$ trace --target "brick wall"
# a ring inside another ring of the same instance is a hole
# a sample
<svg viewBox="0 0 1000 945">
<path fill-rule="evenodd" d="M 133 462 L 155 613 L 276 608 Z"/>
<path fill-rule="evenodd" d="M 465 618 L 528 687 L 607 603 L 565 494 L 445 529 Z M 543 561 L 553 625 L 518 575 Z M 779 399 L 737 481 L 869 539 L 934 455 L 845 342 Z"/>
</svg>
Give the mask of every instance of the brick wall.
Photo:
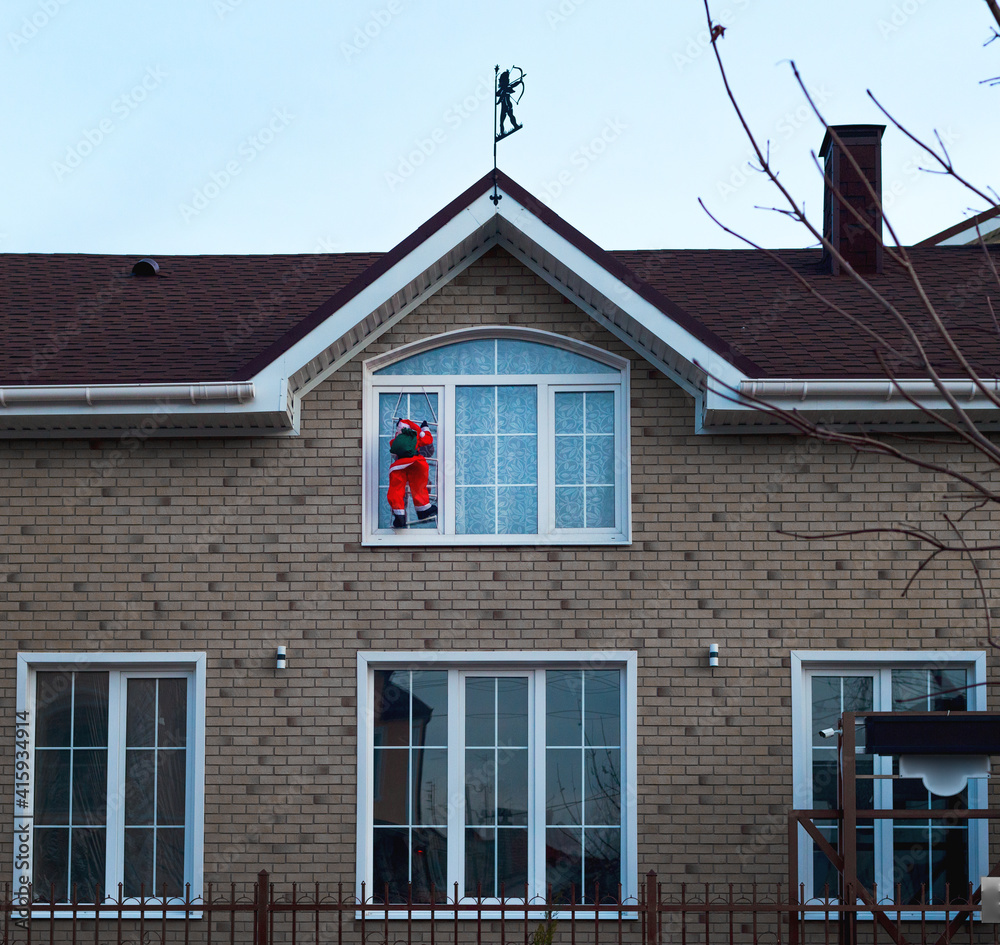
<svg viewBox="0 0 1000 945">
<path fill-rule="evenodd" d="M 692 399 L 509 256 L 495 249 L 367 350 L 364 357 L 449 329 L 482 324 L 525 325 L 583 340 L 631 358 L 633 544 L 628 547 L 482 547 L 407 549 L 361 548 L 361 365 L 353 361 L 306 399 L 299 438 L 232 440 L 13 441 L 0 444 L 4 481 L 0 491 L 0 599 L 6 656 L 0 699 L 9 719 L 14 713 L 14 654 L 19 650 L 205 650 L 208 654 L 206 879 L 250 878 L 262 865 L 284 879 L 354 879 L 356 656 L 357 649 L 620 648 L 639 652 L 639 865 L 670 879 L 722 879 L 754 869 L 760 881 L 785 879 L 784 814 L 791 803 L 790 648 L 981 649 L 984 630 L 969 569 L 958 560 L 934 563 L 903 600 L 898 596 L 920 556 L 907 542 L 878 539 L 811 542 L 779 536 L 776 528 L 813 530 L 905 521 L 933 523 L 942 510 L 962 508 L 958 494 L 915 470 L 784 436 L 695 436 Z M 289 669 L 276 675 L 273 654 L 278 643 L 288 646 Z M 954 444 L 919 446 L 930 458 L 953 458 Z M 0 784 L 13 785 L 9 726 Z M 707 669 L 707 643 L 720 643 L 721 666 Z M 0 838 L 0 858 L 10 863 L 9 835 Z M 0 809 L 11 815 L 8 790 Z"/>
</svg>

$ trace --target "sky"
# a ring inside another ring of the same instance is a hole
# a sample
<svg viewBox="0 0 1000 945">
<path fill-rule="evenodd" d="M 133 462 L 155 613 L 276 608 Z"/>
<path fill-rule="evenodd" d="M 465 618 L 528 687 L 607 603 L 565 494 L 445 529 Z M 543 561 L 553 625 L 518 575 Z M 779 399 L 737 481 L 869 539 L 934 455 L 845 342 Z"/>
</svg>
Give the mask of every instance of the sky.
<svg viewBox="0 0 1000 945">
<path fill-rule="evenodd" d="M 499 168 L 605 249 L 741 246 L 708 218 L 697 198 L 730 227 L 768 247 L 811 245 L 810 235 L 772 209 L 781 199 L 748 164 L 751 150 L 724 91 L 707 32 L 703 0 L 421 0 L 176 0 L 130 4 L 115 0 L 1 0 L 0 27 L 3 131 L 0 251 L 118 254 L 273 253 L 388 250 L 492 168 L 494 66 L 524 69 L 524 93 L 514 112 L 524 128 L 498 145 Z M 736 95 L 784 181 L 819 222 L 822 180 L 813 160 L 824 128 L 809 109 L 790 69 L 794 60 L 829 124 L 886 123 L 865 92 L 870 88 L 899 121 L 921 138 L 940 133 L 958 170 L 982 188 L 1000 187 L 995 156 L 1000 153 L 1000 88 L 982 82 L 1000 74 L 1000 41 L 987 46 L 993 24 L 984 0 L 711 0 L 712 19 L 727 26 L 719 45 Z M 917 241 L 988 205 L 951 179 L 919 170 L 934 163 L 892 126 L 882 139 L 886 212 L 904 243 Z"/>
</svg>

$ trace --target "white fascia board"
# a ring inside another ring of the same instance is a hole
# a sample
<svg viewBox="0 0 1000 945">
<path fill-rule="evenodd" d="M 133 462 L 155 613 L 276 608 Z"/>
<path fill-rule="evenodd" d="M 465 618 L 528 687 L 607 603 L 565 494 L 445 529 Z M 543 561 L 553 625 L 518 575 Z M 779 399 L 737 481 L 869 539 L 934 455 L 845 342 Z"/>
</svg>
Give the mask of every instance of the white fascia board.
<svg viewBox="0 0 1000 945">
<path fill-rule="evenodd" d="M 922 379 L 876 380 L 744 379 L 736 389 L 777 408 L 822 415 L 859 417 L 872 412 L 898 411 L 902 414 L 921 413 L 921 408 L 907 400 L 903 392 L 928 409 L 941 412 L 952 410 L 932 382 Z M 946 388 L 964 410 L 978 412 L 999 410 L 994 403 L 968 379 L 944 380 Z M 717 385 L 710 384 L 706 396 L 706 411 L 743 411 L 749 414 L 768 415 L 751 404 L 732 399 L 735 393 L 719 390 Z M 1000 397 L 1000 379 L 983 379 L 984 387 Z"/>
<path fill-rule="evenodd" d="M 255 376 L 253 382 L 265 390 L 273 377 L 288 378 L 340 338 L 463 241 L 498 215 L 569 268 L 625 312 L 644 328 L 659 337 L 682 357 L 726 383 L 736 385 L 746 377 L 727 361 L 610 273 L 606 269 L 553 230 L 538 217 L 501 188 L 502 200 L 495 208 L 488 192 L 483 194 L 352 299 Z M 494 238 L 476 255 L 500 241 Z M 305 391 L 316 385 L 310 382 Z"/>
<path fill-rule="evenodd" d="M 289 378 L 320 353 L 332 345 L 390 298 L 436 263 L 450 251 L 470 236 L 493 216 L 494 212 L 488 194 L 483 194 L 378 278 L 267 366 L 253 378 L 255 384 L 269 387 L 275 377 Z"/>
<path fill-rule="evenodd" d="M 966 246 L 977 243 L 981 237 L 985 239 L 1000 227 L 1000 218 L 994 218 L 980 225 L 978 231 L 974 223 L 970 223 L 967 227 L 951 237 L 935 245 L 941 246 L 957 246 L 962 245 Z"/>
<path fill-rule="evenodd" d="M 260 409 L 260 392 L 251 381 L 170 384 L 40 385 L 0 388 L 0 422 L 6 417 L 45 416 L 78 417 L 96 417 L 110 415 L 126 415 L 145 416 L 153 412 L 164 415 L 238 413 L 257 413 Z"/>
<path fill-rule="evenodd" d="M 514 227 L 551 254 L 626 313 L 643 327 L 692 364 L 697 363 L 702 371 L 728 385 L 737 386 L 746 376 L 717 353 L 675 322 L 667 315 L 623 283 L 585 253 L 550 228 L 530 211 L 505 193 L 498 212 Z"/>
</svg>

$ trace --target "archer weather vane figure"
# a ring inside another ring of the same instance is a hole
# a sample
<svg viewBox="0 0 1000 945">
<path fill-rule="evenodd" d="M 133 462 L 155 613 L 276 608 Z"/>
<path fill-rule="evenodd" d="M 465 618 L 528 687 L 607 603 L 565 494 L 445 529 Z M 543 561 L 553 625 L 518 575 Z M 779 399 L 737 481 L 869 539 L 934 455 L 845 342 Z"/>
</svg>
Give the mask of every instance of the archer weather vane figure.
<svg viewBox="0 0 1000 945">
<path fill-rule="evenodd" d="M 512 66 L 511 69 L 516 69 L 519 74 L 517 80 L 511 81 L 509 69 L 498 75 L 496 85 L 496 104 L 500 106 L 499 131 L 496 135 L 496 142 L 522 128 L 522 124 L 518 124 L 513 112 L 513 105 L 517 105 L 523 95 L 525 74 L 520 67 Z M 508 130 L 504 130 L 504 123 L 508 117 L 513 127 Z M 520 86 L 520 91 L 516 101 L 512 102 L 512 96 Z M 496 66 L 496 72 L 499 73 L 499 66 Z"/>
<path fill-rule="evenodd" d="M 494 123 L 494 192 L 491 199 L 496 206 L 502 197 L 498 192 L 496 181 L 497 159 L 497 142 L 521 129 L 523 125 L 518 123 L 512 108 L 519 103 L 525 88 L 525 72 L 515 65 L 501 73 L 498 64 L 495 68 L 496 79 Z M 517 70 L 518 77 L 511 81 L 511 70 Z M 509 119 L 512 127 L 505 129 L 506 120 Z M 512 101 L 515 92 L 517 92 L 517 99 Z"/>
</svg>

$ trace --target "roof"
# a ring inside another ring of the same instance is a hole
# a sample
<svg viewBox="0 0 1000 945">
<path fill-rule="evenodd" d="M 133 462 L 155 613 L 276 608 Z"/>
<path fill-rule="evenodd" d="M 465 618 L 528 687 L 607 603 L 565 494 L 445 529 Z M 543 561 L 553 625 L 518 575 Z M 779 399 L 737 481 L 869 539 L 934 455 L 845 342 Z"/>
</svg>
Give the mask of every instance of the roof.
<svg viewBox="0 0 1000 945">
<path fill-rule="evenodd" d="M 213 381 L 245 378 L 247 364 L 331 296 L 373 265 L 383 254 L 347 253 L 298 256 L 157 256 L 159 277 L 133 277 L 130 270 L 138 257 L 77 254 L 0 254 L 0 327 L 4 341 L 0 351 L 0 386 L 35 384 L 126 384 Z"/>
<path fill-rule="evenodd" d="M 667 297 L 759 366 L 760 377 L 805 378 L 881 378 L 885 375 L 870 337 L 805 290 L 781 264 L 754 250 L 651 250 L 613 253 L 635 275 Z M 922 247 L 908 250 L 925 291 L 953 335 L 985 377 L 1000 375 L 1000 336 L 985 303 L 989 274 L 981 246 L 940 248 Z M 777 250 L 777 257 L 828 299 L 848 311 L 886 339 L 903 358 L 889 356 L 899 377 L 922 376 L 910 354 L 913 345 L 879 302 L 850 278 L 822 271 L 819 249 Z M 931 328 L 921 301 L 906 272 L 886 259 L 885 272 L 872 278 L 874 286 L 904 312 L 910 313 L 934 365 L 947 377 L 962 373 Z M 1000 246 L 990 251 L 1000 269 Z"/>
<path fill-rule="evenodd" d="M 1000 241 L 1000 204 L 949 227 L 919 242 L 917 246 L 930 246 L 959 245 L 979 242 L 981 236 L 986 243 L 994 244 Z"/>
<path fill-rule="evenodd" d="M 50 413 L 41 428 L 54 433 L 77 429 L 79 417 L 105 414 L 103 424 L 116 430 L 145 405 L 170 402 L 173 418 L 158 431 L 184 430 L 295 433 L 298 399 L 494 246 L 509 252 L 698 399 L 708 377 L 736 387 L 749 380 L 885 378 L 869 336 L 807 292 L 784 267 L 792 270 L 888 340 L 895 372 L 904 377 L 920 376 L 908 354 L 911 344 L 877 300 L 848 277 L 823 272 L 818 249 L 780 250 L 772 255 L 754 250 L 603 250 L 504 174 L 491 171 L 387 253 L 330 253 L 288 256 L 158 256 L 158 276 L 132 276 L 137 256 L 0 254 L 0 434 L 29 435 L 42 413 Z M 975 304 L 993 277 L 981 247 L 921 246 L 911 251 L 923 284 L 962 346 L 976 353 L 976 364 L 985 376 L 998 377 L 1000 339 L 986 307 Z M 904 272 L 887 261 L 885 273 L 873 278 L 880 292 L 911 315 L 934 360 L 946 376 L 963 376 L 925 325 L 919 298 Z M 494 182 L 502 194 L 499 205 L 490 200 Z"/>
</svg>

